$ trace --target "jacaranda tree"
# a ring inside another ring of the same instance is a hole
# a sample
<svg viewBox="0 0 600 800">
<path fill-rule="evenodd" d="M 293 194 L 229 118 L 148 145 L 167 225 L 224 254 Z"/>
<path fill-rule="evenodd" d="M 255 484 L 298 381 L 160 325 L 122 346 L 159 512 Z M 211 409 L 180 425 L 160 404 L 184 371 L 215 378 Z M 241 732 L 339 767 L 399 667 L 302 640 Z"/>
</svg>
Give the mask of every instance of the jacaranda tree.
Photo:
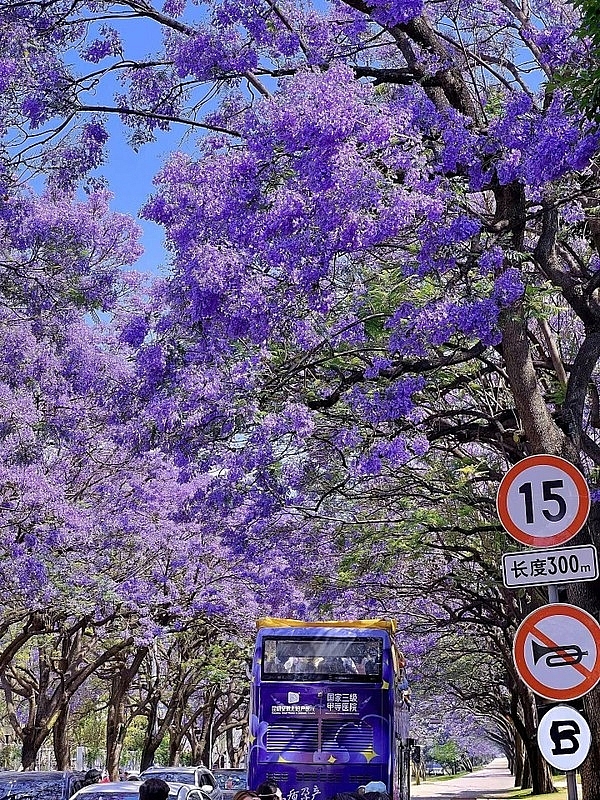
<svg viewBox="0 0 600 800">
<path fill-rule="evenodd" d="M 63 197 L 84 180 L 92 192 L 110 145 L 110 120 L 121 117 L 135 149 L 175 125 L 202 133 L 195 150 L 174 153 L 161 171 L 143 216 L 165 227 L 172 269 L 134 308 L 115 312 L 117 341 L 130 348 L 131 390 L 140 411 L 128 422 L 140 455 L 160 450 L 184 481 L 196 481 L 181 522 L 209 521 L 226 551 L 253 565 L 270 600 L 302 614 L 307 603 L 295 580 L 314 576 L 314 591 L 340 556 L 360 545 L 376 564 L 377 537 L 365 547 L 362 532 L 386 523 L 396 502 L 401 517 L 417 503 L 433 458 L 467 479 L 477 526 L 494 523 L 492 502 L 498 478 L 510 463 L 531 452 L 563 455 L 581 467 L 594 487 L 599 464 L 596 366 L 600 352 L 600 309 L 598 305 L 597 135 L 575 112 L 567 89 L 557 89 L 554 77 L 579 61 L 586 43 L 573 34 L 578 21 L 571 5 L 560 2 L 373 0 L 282 2 L 271 0 L 145 3 L 51 2 L 2 2 L 1 114 L 4 121 L 3 180 L 8 198 L 30 174 L 44 176 L 50 196 Z M 594 749 L 583 767 L 584 795 L 597 799 L 598 754 Z M 598 612 L 597 593 L 582 583 L 569 596 L 591 612 Z M 529 742 L 534 790 L 548 788 L 548 773 Z M 584 700 L 593 731 L 600 732 L 600 696 L 592 691 Z M 582 540 L 598 542 L 598 510 L 595 505 Z M 140 55 L 140 43 L 146 36 L 154 50 Z"/>
</svg>

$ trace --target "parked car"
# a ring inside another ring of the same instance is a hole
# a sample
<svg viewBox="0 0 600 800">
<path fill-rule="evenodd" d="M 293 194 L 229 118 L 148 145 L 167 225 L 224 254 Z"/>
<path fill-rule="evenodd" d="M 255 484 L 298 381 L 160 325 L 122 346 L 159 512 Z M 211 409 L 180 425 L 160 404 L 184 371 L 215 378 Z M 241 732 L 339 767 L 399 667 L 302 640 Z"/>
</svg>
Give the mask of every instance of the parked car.
<svg viewBox="0 0 600 800">
<path fill-rule="evenodd" d="M 231 800 L 237 791 L 248 788 L 248 775 L 247 770 L 230 768 L 228 769 L 218 769 L 214 770 L 214 776 L 223 794 L 223 800 Z"/>
<path fill-rule="evenodd" d="M 217 783 L 213 774 L 207 767 L 203 765 L 186 767 L 184 766 L 158 767 L 160 766 L 151 767 L 141 772 L 139 777 L 142 781 L 152 777 L 160 778 L 169 783 L 173 782 L 186 784 L 198 787 L 210 797 L 210 800 L 223 800 L 222 791 Z"/>
<path fill-rule="evenodd" d="M 68 800 L 76 789 L 78 783 L 81 779 L 83 774 L 63 771 L 6 771 L 0 773 L 0 800 L 7 798 L 13 798 L 17 800 Z"/>
<path fill-rule="evenodd" d="M 84 787 L 74 794 L 72 800 L 138 800 L 139 796 L 140 781 L 121 781 L 95 784 Z M 169 800 L 210 800 L 208 795 L 195 786 L 174 782 L 168 782 L 170 790 L 169 795 Z"/>
<path fill-rule="evenodd" d="M 430 764 L 427 768 L 427 773 L 431 776 L 441 776 L 445 774 L 443 767 L 439 764 Z"/>
</svg>

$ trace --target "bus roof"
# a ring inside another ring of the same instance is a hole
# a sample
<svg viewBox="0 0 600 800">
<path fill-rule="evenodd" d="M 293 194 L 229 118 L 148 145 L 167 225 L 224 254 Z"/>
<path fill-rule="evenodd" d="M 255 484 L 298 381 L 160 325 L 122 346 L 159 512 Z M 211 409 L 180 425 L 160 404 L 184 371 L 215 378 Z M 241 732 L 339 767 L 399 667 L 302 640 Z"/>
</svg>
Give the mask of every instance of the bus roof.
<svg viewBox="0 0 600 800">
<path fill-rule="evenodd" d="M 284 628 L 288 627 L 299 628 L 313 628 L 317 627 L 330 628 L 345 628 L 378 629 L 385 630 L 392 634 L 396 632 L 397 628 L 397 624 L 395 620 L 376 619 L 364 620 L 345 620 L 323 621 L 307 621 L 292 619 L 265 617 L 257 620 L 257 629 L 268 628 Z"/>
</svg>

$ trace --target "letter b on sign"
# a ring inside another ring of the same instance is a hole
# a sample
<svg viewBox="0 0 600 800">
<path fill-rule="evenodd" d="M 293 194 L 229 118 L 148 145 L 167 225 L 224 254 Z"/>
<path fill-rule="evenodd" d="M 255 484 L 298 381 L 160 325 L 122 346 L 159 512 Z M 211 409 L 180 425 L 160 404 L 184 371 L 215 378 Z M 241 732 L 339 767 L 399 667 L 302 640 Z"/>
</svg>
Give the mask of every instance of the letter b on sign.
<svg viewBox="0 0 600 800">
<path fill-rule="evenodd" d="M 576 769 L 585 759 L 589 750 L 591 738 L 590 729 L 584 717 L 571 707 L 566 705 L 557 705 L 550 709 L 542 718 L 538 727 L 537 736 L 539 748 L 546 761 L 559 770 L 566 771 Z"/>
<path fill-rule="evenodd" d="M 553 720 L 550 726 L 549 734 L 553 744 L 552 752 L 553 756 L 571 755 L 577 752 L 579 748 L 579 739 L 578 737 L 581 733 L 581 729 L 575 720 L 569 719 L 567 720 Z"/>
</svg>

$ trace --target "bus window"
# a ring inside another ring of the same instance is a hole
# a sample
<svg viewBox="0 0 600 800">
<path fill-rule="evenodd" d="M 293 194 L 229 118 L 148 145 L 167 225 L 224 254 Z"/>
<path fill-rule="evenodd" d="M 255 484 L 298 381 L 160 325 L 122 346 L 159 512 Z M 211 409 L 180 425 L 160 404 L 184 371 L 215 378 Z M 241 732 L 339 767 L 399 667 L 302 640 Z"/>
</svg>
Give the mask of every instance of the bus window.
<svg viewBox="0 0 600 800">
<path fill-rule="evenodd" d="M 291 676 L 295 681 L 313 681 L 328 677 L 342 680 L 365 681 L 380 680 L 382 667 L 382 638 L 327 638 L 287 637 L 265 637 L 263 641 L 263 655 L 261 676 L 263 680 L 289 680 Z"/>
</svg>

